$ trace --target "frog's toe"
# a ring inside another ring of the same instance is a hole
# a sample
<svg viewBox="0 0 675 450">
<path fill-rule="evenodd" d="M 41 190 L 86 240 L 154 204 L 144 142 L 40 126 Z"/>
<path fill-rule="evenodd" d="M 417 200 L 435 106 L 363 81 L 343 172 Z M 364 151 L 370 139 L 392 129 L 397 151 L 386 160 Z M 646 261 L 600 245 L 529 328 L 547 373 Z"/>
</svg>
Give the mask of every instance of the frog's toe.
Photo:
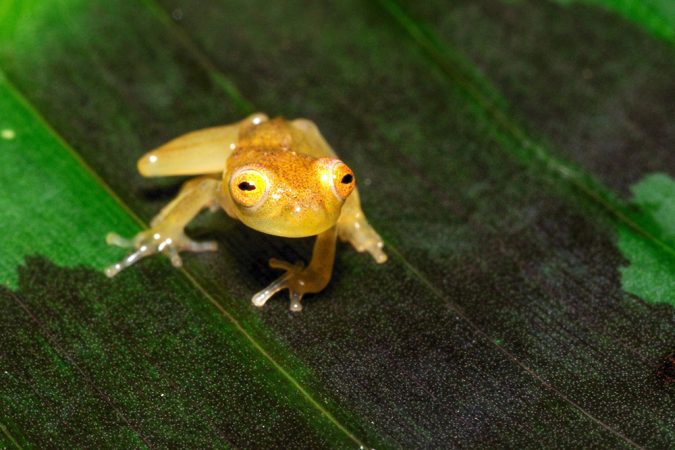
<svg viewBox="0 0 675 450">
<path fill-rule="evenodd" d="M 168 256 L 173 267 L 178 268 L 182 267 L 183 263 L 178 250 L 174 247 L 167 247 L 165 251 L 166 255 Z"/>
<path fill-rule="evenodd" d="M 383 251 L 384 243 L 380 240 L 376 241 L 370 243 L 365 249 L 369 253 L 370 253 L 374 260 L 379 264 L 386 262 L 388 258 L 387 254 Z"/>
<path fill-rule="evenodd" d="M 217 241 L 194 241 L 186 238 L 184 242 L 181 244 L 181 248 L 179 250 L 183 251 L 198 252 L 213 252 L 218 250 L 218 245 Z"/>
<path fill-rule="evenodd" d="M 275 259 L 271 259 L 269 263 L 272 268 L 283 269 L 287 272 L 278 278 L 265 288 L 257 293 L 252 298 L 252 303 L 258 307 L 263 307 L 270 298 L 283 289 L 289 289 L 290 299 L 290 311 L 298 312 L 302 310 L 301 300 L 304 293 L 302 287 L 305 283 L 299 278 L 304 269 L 304 264 L 300 262 L 293 264 L 283 261 Z"/>
<path fill-rule="evenodd" d="M 183 235 L 181 235 L 174 240 L 168 239 L 159 244 L 157 250 L 166 254 L 169 258 L 173 266 L 177 268 L 182 267 L 183 263 L 179 253 L 183 251 L 192 252 L 210 252 L 217 251 L 218 247 L 218 243 L 215 241 L 194 241 Z"/>
<path fill-rule="evenodd" d="M 290 296 L 290 305 L 289 307 L 290 311 L 294 312 L 298 312 L 302 311 L 303 308 L 301 302 L 302 296 L 303 294 L 299 292 L 294 290 L 290 290 L 289 292 Z"/>
<path fill-rule="evenodd" d="M 216 251 L 218 247 L 217 241 L 206 241 L 200 242 L 191 240 L 182 232 L 178 233 L 166 232 L 159 228 L 152 228 L 141 232 L 131 239 L 127 239 L 120 236 L 115 233 L 109 233 L 106 237 L 106 242 L 110 245 L 126 248 L 135 248 L 135 251 L 131 253 L 121 261 L 108 267 L 105 272 L 108 277 L 113 277 L 122 270 L 132 265 L 141 259 L 156 253 L 164 253 L 170 260 L 174 267 L 181 267 L 183 263 L 180 252 L 184 251 L 195 252 Z"/>
<path fill-rule="evenodd" d="M 385 252 L 383 251 L 384 243 L 380 236 L 368 223 L 356 223 L 346 227 L 342 227 L 339 232 L 341 240 L 349 242 L 359 252 L 368 252 L 378 264 L 386 262 L 388 258 Z"/>
<path fill-rule="evenodd" d="M 158 251 L 165 253 L 170 259 L 174 267 L 182 267 L 182 261 L 179 255 L 179 252 L 191 252 L 195 253 L 204 252 L 213 252 L 218 250 L 218 243 L 215 241 L 195 241 L 189 238 L 186 235 L 182 234 L 173 239 L 167 239 L 158 245 Z"/>
<path fill-rule="evenodd" d="M 124 248 L 134 248 L 134 243 L 132 239 L 128 239 L 121 236 L 113 232 L 111 232 L 106 235 L 106 244 Z"/>
<path fill-rule="evenodd" d="M 122 270 L 132 265 L 139 260 L 148 255 L 154 253 L 148 245 L 142 245 L 135 251 L 126 256 L 124 259 L 119 262 L 112 265 L 105 269 L 105 274 L 110 278 L 114 277 L 117 274 Z"/>
</svg>

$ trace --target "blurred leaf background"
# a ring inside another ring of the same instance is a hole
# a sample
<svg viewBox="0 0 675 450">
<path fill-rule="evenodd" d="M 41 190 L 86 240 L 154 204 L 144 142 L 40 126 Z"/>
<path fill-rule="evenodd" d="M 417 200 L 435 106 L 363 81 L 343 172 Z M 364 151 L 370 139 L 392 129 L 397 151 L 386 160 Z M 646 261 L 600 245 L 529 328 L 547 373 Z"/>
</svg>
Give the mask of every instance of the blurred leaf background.
<svg viewBox="0 0 675 450">
<path fill-rule="evenodd" d="M 667 0 L 509 1 L 347 1 L 341 2 L 0 0 L 0 448 L 64 447 L 425 448 L 475 447 L 664 448 L 675 446 L 674 386 L 675 312 L 675 4 Z M 380 266 L 340 244 L 333 281 L 324 292 L 306 299 L 303 314 L 288 313 L 286 298 L 275 298 L 262 311 L 250 306 L 250 295 L 277 275 L 266 266 L 268 258 L 307 259 L 312 240 L 277 239 L 257 233 L 218 214 L 203 214 L 187 229 L 192 236 L 219 240 L 220 252 L 185 256 L 185 269 L 175 271 L 163 257 L 152 258 L 110 280 L 100 270 L 123 255 L 103 242 L 109 230 L 132 236 L 178 191 L 180 178 L 142 179 L 135 171 L 135 160 L 148 149 L 190 130 L 234 121 L 257 109 L 272 115 L 312 118 L 359 177 L 365 211 L 385 239 L 391 261 Z"/>
</svg>

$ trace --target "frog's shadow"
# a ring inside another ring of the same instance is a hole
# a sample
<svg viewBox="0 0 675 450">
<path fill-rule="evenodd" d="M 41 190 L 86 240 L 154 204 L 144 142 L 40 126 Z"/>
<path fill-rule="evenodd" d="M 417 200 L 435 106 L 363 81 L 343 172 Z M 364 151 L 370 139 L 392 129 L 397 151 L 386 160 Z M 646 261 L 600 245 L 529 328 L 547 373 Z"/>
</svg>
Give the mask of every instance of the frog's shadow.
<svg viewBox="0 0 675 450">
<path fill-rule="evenodd" d="M 268 261 L 273 258 L 295 263 L 302 260 L 307 266 L 311 257 L 314 238 L 284 238 L 263 234 L 229 218 L 219 211 L 213 222 L 228 221 L 232 224 L 226 229 L 211 226 L 194 230 L 193 236 L 198 239 L 216 239 L 219 244 L 219 250 L 215 253 L 193 257 L 196 265 L 215 267 L 222 276 L 216 275 L 216 279 L 226 280 L 227 290 L 237 297 L 249 300 L 253 294 L 261 290 L 278 277 L 282 275 L 282 271 L 269 267 Z M 320 293 L 304 295 L 302 302 L 305 307 L 313 303 L 335 297 L 339 291 L 339 285 L 343 277 L 343 269 L 339 256 L 340 250 L 348 250 L 343 244 L 339 244 L 333 274 L 329 283 Z M 274 296 L 264 308 L 260 310 L 261 314 L 272 314 L 288 308 L 288 291 L 282 291 Z"/>
<path fill-rule="evenodd" d="M 144 203 L 161 205 L 161 207 L 168 203 L 176 197 L 181 187 L 190 178 L 176 177 L 161 177 L 163 178 L 151 179 L 143 178 L 144 183 L 138 188 L 138 196 L 143 199 Z"/>
<path fill-rule="evenodd" d="M 274 258 L 294 263 L 300 261 L 309 264 L 315 238 L 287 238 L 269 235 L 250 228 L 238 221 L 229 217 L 221 208 L 214 212 L 204 210 L 187 225 L 186 232 L 190 237 L 198 241 L 213 240 L 218 242 L 218 251 L 197 254 L 185 253 L 181 255 L 188 268 L 193 267 L 201 271 L 206 271 L 216 274 L 216 278 L 227 281 L 228 287 L 235 295 L 249 297 L 283 273 L 269 267 L 269 259 Z M 157 212 L 177 195 L 184 180 L 175 177 L 171 183 L 142 189 L 140 195 L 146 201 L 160 205 Z M 330 295 L 333 285 L 342 278 L 339 257 L 337 255 L 332 280 L 320 295 Z M 350 250 L 348 245 L 338 243 L 337 253 Z M 308 294 L 303 303 L 317 297 Z"/>
</svg>

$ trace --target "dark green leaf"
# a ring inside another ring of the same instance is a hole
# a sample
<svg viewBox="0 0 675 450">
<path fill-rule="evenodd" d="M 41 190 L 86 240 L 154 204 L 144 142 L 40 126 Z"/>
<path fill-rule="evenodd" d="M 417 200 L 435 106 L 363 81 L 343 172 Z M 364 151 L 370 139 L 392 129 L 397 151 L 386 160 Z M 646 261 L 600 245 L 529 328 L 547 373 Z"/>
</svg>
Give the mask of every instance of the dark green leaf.
<svg viewBox="0 0 675 450">
<path fill-rule="evenodd" d="M 155 260 L 120 279 L 110 280 L 100 271 L 116 255 L 104 245 L 102 237 L 110 223 L 129 234 L 137 230 L 132 218 L 22 101 L 4 80 L 0 79 L 0 118 L 3 132 L 0 179 L 5 190 L 1 205 L 5 215 L 2 224 L 2 277 L 13 289 L 0 286 L 2 342 L 0 384 L 0 424 L 7 440 L 18 445 L 45 447 L 53 443 L 98 447 L 113 444 L 120 447 L 159 446 L 248 446 L 254 442 L 262 446 L 315 447 L 331 444 L 355 445 L 359 441 L 332 418 L 320 411 L 306 392 L 296 387 L 292 375 L 282 370 L 220 305 L 211 304 L 191 279 Z M 58 267 L 54 263 L 79 267 L 72 269 Z"/>
<path fill-rule="evenodd" d="M 659 378 L 659 367 L 675 341 L 673 306 L 645 302 L 622 287 L 620 270 L 627 262 L 616 246 L 617 229 L 657 264 L 642 269 L 675 276 L 672 236 L 636 196 L 637 208 L 627 204 L 629 186 L 656 170 L 672 174 L 672 98 L 673 48 L 618 17 L 587 6 L 562 7 L 544 2 L 468 2 L 407 4 L 346 1 L 327 6 L 313 2 L 144 2 L 141 7 L 118 2 L 52 1 L 14 2 L 0 6 L 0 65 L 47 122 L 27 110 L 5 83 L 0 109 L 16 139 L 1 143 L 17 171 L 43 170 L 27 158 L 35 152 L 55 177 L 47 192 L 65 192 L 44 202 L 40 176 L 25 177 L 27 188 L 12 182 L 18 201 L 6 201 L 8 234 L 23 228 L 32 239 L 0 248 L 12 253 L 2 267 L 11 282 L 17 262 L 33 254 L 19 271 L 17 290 L 3 289 L 2 363 L 18 375 L 0 385 L 2 423 L 16 442 L 43 446 L 50 440 L 84 447 L 113 441 L 119 446 L 207 445 L 315 447 L 363 444 L 376 447 L 522 447 L 673 446 L 672 385 Z M 308 298 L 302 315 L 289 315 L 286 300 L 275 299 L 262 311 L 250 307 L 249 296 L 276 275 L 266 267 L 268 257 L 306 258 L 310 242 L 264 237 L 219 215 L 203 215 L 189 230 L 193 236 L 218 239 L 222 251 L 212 255 L 186 255 L 186 272 L 177 272 L 157 257 L 109 281 L 97 271 L 114 252 L 104 247 L 105 226 L 129 234 L 136 228 L 128 213 L 105 192 L 103 182 L 145 222 L 176 192 L 177 180 L 143 180 L 135 172 L 135 159 L 146 150 L 185 131 L 236 120 L 251 110 L 316 120 L 332 144 L 363 181 L 363 202 L 372 222 L 385 237 L 391 261 L 381 266 L 341 245 L 334 278 L 324 293 Z M 596 86 L 582 75 L 588 58 L 592 74 L 605 73 Z M 70 145 L 103 181 L 96 180 L 68 151 Z M 48 221 L 60 214 L 67 226 L 60 235 Z M 2 166 L 2 184 L 24 177 Z M 600 49 L 594 54 L 584 36 L 592 31 Z M 68 144 L 57 141 L 45 124 L 52 125 Z M 603 146 L 603 135 L 619 143 L 615 147 Z M 666 301 L 675 294 L 665 285 Z"/>
</svg>

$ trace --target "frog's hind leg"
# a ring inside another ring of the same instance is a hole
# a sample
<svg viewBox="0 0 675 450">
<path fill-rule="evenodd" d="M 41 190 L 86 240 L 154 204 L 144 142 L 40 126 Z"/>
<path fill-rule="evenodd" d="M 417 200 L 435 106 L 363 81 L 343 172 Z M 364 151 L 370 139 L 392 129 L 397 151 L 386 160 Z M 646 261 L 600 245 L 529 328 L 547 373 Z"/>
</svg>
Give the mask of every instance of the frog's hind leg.
<svg viewBox="0 0 675 450">
<path fill-rule="evenodd" d="M 387 261 L 387 256 L 383 250 L 383 240 L 368 222 L 361 206 L 357 187 L 346 200 L 337 224 L 338 235 L 342 241 L 348 242 L 359 252 L 368 252 L 377 263 L 383 263 Z M 305 119 L 297 119 L 292 122 L 293 127 L 302 133 L 305 141 L 302 146 L 302 152 L 318 158 L 325 157 L 337 157 L 333 150 L 321 134 L 318 128 L 312 121 Z"/>
<path fill-rule="evenodd" d="M 105 272 L 107 276 L 112 277 L 125 268 L 130 266 L 143 258 L 156 253 L 163 253 L 167 255 L 175 267 L 181 267 L 182 261 L 179 252 L 184 251 L 197 252 L 218 250 L 216 241 L 195 242 L 185 235 L 184 228 L 203 208 L 210 207 L 218 204 L 219 192 L 221 183 L 218 179 L 207 177 L 200 177 L 188 181 L 183 186 L 177 197 L 164 208 L 151 222 L 151 228 L 141 232 L 131 239 L 124 238 L 114 233 L 109 233 L 106 237 L 107 244 L 136 249 L 121 261 L 108 267 Z"/>
<path fill-rule="evenodd" d="M 137 163 L 138 169 L 141 174 L 148 177 L 184 175 L 199 175 L 223 172 L 228 158 L 236 146 L 240 132 L 257 125 L 268 120 L 267 115 L 260 113 L 256 113 L 239 122 L 224 126 L 208 128 L 188 133 L 178 137 L 142 156 Z"/>
</svg>

